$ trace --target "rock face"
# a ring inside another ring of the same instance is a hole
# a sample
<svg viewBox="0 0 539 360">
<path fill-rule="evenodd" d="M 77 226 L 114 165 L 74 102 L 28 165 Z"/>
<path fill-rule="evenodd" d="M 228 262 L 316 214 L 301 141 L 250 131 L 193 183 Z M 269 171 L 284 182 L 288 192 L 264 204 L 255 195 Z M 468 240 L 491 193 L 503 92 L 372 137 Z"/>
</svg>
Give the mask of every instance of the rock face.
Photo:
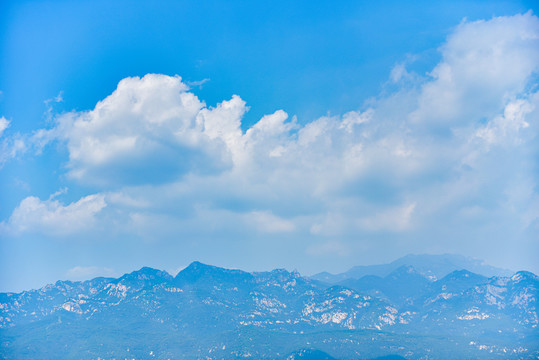
<svg viewBox="0 0 539 360">
<path fill-rule="evenodd" d="M 286 270 L 252 273 L 221 268 L 195 262 L 174 277 L 165 272 L 146 267 L 118 278 L 99 278 L 82 282 L 59 281 L 53 285 L 17 294 L 0 293 L 0 358 L 5 359 L 200 359 L 230 359 L 242 357 L 277 359 L 313 358 L 366 359 L 381 356 L 404 357 L 408 359 L 436 358 L 447 359 L 478 358 L 537 358 L 539 354 L 537 303 L 539 284 L 538 276 L 528 272 L 519 272 L 509 277 L 487 277 L 465 270 L 457 270 L 436 281 L 410 266 L 401 266 L 385 276 L 368 276 L 331 286 Z"/>
</svg>

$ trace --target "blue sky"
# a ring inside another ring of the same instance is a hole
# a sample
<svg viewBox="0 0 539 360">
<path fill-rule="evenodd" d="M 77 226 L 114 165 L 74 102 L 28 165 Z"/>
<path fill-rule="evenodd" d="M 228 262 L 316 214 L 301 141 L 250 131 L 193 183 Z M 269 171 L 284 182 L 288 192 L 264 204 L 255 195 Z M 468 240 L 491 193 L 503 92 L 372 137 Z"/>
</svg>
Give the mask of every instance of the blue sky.
<svg viewBox="0 0 539 360">
<path fill-rule="evenodd" d="M 173 272 L 194 260 L 253 271 L 284 267 L 308 274 L 324 270 L 343 271 L 353 265 L 386 262 L 408 253 L 455 253 L 482 258 L 494 265 L 538 272 L 539 194 L 537 169 L 539 29 L 536 6 L 530 1 L 418 1 L 411 4 L 398 1 L 303 2 L 89 1 L 4 1 L 0 7 L 0 291 L 33 288 L 58 279 L 82 279 L 100 275 L 116 275 L 147 265 Z"/>
</svg>

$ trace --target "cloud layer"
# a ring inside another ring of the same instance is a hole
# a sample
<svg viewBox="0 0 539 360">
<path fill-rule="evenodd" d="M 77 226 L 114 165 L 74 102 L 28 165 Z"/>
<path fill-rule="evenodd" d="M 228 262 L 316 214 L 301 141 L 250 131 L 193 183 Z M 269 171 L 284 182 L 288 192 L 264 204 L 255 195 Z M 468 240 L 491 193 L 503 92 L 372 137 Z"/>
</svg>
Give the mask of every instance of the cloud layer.
<svg viewBox="0 0 539 360">
<path fill-rule="evenodd" d="M 36 133 L 33 140 L 42 143 L 56 141 L 65 146 L 69 155 L 66 171 L 74 186 L 91 186 L 99 191 L 68 204 L 52 199 L 43 201 L 35 197 L 25 198 L 2 225 L 10 233 L 39 232 L 53 236 L 72 236 L 85 231 L 124 233 L 143 238 L 213 237 L 217 241 L 244 238 L 233 246 L 246 248 L 250 242 L 287 234 L 294 237 L 306 256 L 345 256 L 365 251 L 385 251 L 378 243 L 385 240 L 395 252 L 446 251 L 477 253 L 494 242 L 508 248 L 508 238 L 526 249 L 539 247 L 530 237 L 539 222 L 537 139 L 539 123 L 537 81 L 539 58 L 539 19 L 530 13 L 459 24 L 441 48 L 441 60 L 428 75 L 410 74 L 401 63 L 391 73 L 398 90 L 372 100 L 367 107 L 338 116 L 327 116 L 305 123 L 280 110 L 265 116 L 244 132 L 240 124 L 249 107 L 238 95 L 211 108 L 195 96 L 181 78 L 155 74 L 123 79 L 112 94 L 98 103 L 93 110 L 58 115 L 53 128 Z"/>
</svg>

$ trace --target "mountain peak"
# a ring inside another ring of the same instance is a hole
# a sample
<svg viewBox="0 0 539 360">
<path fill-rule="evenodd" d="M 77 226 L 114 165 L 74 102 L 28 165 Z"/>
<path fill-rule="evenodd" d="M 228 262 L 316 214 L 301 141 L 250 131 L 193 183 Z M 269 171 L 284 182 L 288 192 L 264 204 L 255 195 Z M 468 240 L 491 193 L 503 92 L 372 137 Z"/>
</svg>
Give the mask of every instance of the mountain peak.
<svg viewBox="0 0 539 360">
<path fill-rule="evenodd" d="M 459 269 L 461 270 L 456 270 L 450 273 L 441 279 L 440 280 L 442 281 L 452 279 L 456 279 L 473 278 L 477 277 L 486 278 L 485 276 L 478 274 L 475 273 L 465 269 Z"/>
<path fill-rule="evenodd" d="M 207 268 L 216 268 L 216 266 L 210 265 L 205 264 L 199 261 L 192 261 L 187 267 L 181 271 L 180 272 L 188 270 L 193 271 L 202 269 Z"/>
<path fill-rule="evenodd" d="M 460 270 L 456 270 L 447 275 L 441 279 L 435 282 L 435 287 L 439 289 L 439 291 L 461 292 L 473 287 L 487 282 L 488 278 L 482 275 L 474 273 L 464 269 Z"/>
<path fill-rule="evenodd" d="M 530 280 L 535 281 L 539 280 L 539 277 L 536 275 L 530 272 L 526 271 L 517 271 L 511 278 L 511 280 L 516 283 L 518 283 L 522 281 Z"/>
<path fill-rule="evenodd" d="M 187 267 L 182 270 L 176 275 L 175 279 L 186 278 L 192 278 L 192 279 L 201 277 L 205 274 L 220 269 L 214 266 L 205 264 L 199 261 L 192 261 Z"/>
<path fill-rule="evenodd" d="M 176 283 L 182 284 L 187 283 L 193 283 L 203 279 L 214 282 L 220 282 L 243 281 L 249 278 L 253 278 L 252 274 L 239 270 L 232 270 L 210 265 L 204 264 L 198 261 L 193 261 L 190 265 L 178 273 L 174 279 Z"/>
<path fill-rule="evenodd" d="M 131 280 L 151 280 L 168 281 L 173 278 L 168 272 L 144 266 L 140 269 L 124 275 L 120 279 L 120 281 Z"/>
</svg>

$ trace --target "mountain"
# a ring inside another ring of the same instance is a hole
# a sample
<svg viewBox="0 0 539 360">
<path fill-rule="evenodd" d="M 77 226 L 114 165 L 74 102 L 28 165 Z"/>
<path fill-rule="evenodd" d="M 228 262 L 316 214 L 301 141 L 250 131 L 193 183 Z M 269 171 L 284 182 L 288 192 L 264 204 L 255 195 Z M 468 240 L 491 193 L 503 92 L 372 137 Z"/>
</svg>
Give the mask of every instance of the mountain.
<svg viewBox="0 0 539 360">
<path fill-rule="evenodd" d="M 118 278 L 98 278 L 81 282 L 60 281 L 37 290 L 0 294 L 0 359 L 230 359 L 243 358 L 276 359 L 369 359 L 379 357 L 415 359 L 432 358 L 450 359 L 535 358 L 539 357 L 537 304 L 539 281 L 537 276 L 528 272 L 519 272 L 509 277 L 487 277 L 468 271 L 455 271 L 436 281 L 410 266 L 402 266 L 383 277 L 366 275 L 356 283 L 330 285 L 281 269 L 265 272 L 248 272 L 226 269 L 195 262 L 173 277 L 166 272 L 146 267 Z"/>
<path fill-rule="evenodd" d="M 486 276 L 481 275 L 473 273 L 467 270 L 455 270 L 441 279 L 435 282 L 432 286 L 439 292 L 444 292 L 459 293 L 479 285 L 486 283 L 488 279 Z"/>
<path fill-rule="evenodd" d="M 411 266 L 401 266 L 392 272 L 384 278 L 372 275 L 368 275 L 358 279 L 347 279 L 341 282 L 341 285 L 346 286 L 361 293 L 366 293 L 370 295 L 385 298 L 398 305 L 412 304 L 414 299 L 419 297 L 429 291 L 431 286 L 431 281 L 423 275 L 418 272 Z"/>
<path fill-rule="evenodd" d="M 178 286 L 201 286 L 217 284 L 222 285 L 226 284 L 231 286 L 241 284 L 249 284 L 254 282 L 255 278 L 252 274 L 239 270 L 231 270 L 205 264 L 195 261 L 186 268 L 180 271 L 174 279 L 173 283 Z"/>
<path fill-rule="evenodd" d="M 310 278 L 329 283 L 339 283 L 347 279 L 357 279 L 369 275 L 373 275 L 381 277 L 385 277 L 400 267 L 405 266 L 410 266 L 420 273 L 432 279 L 439 279 L 456 270 L 460 270 L 465 269 L 474 273 L 489 277 L 494 276 L 510 276 L 513 272 L 509 270 L 497 268 L 486 264 L 480 260 L 453 254 L 433 255 L 408 255 L 398 259 L 388 264 L 363 266 L 356 266 L 343 273 L 337 274 L 331 274 L 325 271 L 314 275 Z"/>
</svg>

